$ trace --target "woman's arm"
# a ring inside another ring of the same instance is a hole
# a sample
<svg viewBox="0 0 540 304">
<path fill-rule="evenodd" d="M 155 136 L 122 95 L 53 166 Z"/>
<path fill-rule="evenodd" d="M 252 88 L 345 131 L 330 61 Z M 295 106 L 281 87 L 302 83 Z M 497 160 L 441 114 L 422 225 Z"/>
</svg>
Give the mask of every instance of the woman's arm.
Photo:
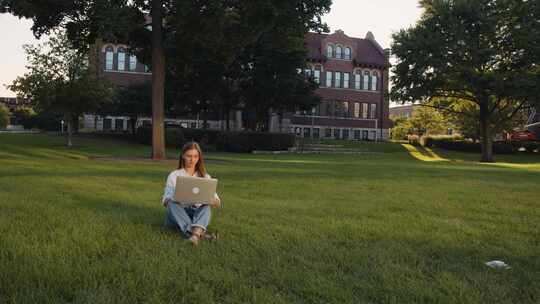
<svg viewBox="0 0 540 304">
<path fill-rule="evenodd" d="M 221 201 L 219 195 L 216 193 L 215 192 L 213 200 L 210 202 L 210 206 L 215 207 L 213 208 L 221 207 Z M 206 174 L 205 178 L 210 178 L 212 177 L 208 174 Z"/>
<path fill-rule="evenodd" d="M 173 200 L 173 196 L 175 191 L 175 186 L 176 180 L 173 173 L 172 173 L 168 176 L 167 180 L 162 198 L 162 204 L 167 207 L 167 204 Z"/>
</svg>

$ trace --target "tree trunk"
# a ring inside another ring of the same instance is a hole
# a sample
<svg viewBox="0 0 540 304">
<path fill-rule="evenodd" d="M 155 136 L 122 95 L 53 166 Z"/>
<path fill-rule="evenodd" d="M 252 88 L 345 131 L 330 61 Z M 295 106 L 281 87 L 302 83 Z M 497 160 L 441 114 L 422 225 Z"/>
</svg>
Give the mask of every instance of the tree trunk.
<svg viewBox="0 0 540 304">
<path fill-rule="evenodd" d="M 230 107 L 226 107 L 225 113 L 226 123 L 226 131 L 230 131 L 230 113 L 231 111 Z"/>
<path fill-rule="evenodd" d="M 493 141 L 489 124 L 488 102 L 482 102 L 480 105 L 480 123 L 481 143 L 482 153 L 481 162 L 493 162 Z"/>
<path fill-rule="evenodd" d="M 68 147 L 72 147 L 72 135 L 73 117 L 70 115 L 68 115 L 66 121 L 67 119 L 68 135 L 68 140 L 67 145 Z"/>
<path fill-rule="evenodd" d="M 165 159 L 164 113 L 164 94 L 165 72 L 165 60 L 163 47 L 162 20 L 162 0 L 152 0 L 152 8 L 151 12 L 152 20 L 152 130 L 152 159 Z"/>
</svg>

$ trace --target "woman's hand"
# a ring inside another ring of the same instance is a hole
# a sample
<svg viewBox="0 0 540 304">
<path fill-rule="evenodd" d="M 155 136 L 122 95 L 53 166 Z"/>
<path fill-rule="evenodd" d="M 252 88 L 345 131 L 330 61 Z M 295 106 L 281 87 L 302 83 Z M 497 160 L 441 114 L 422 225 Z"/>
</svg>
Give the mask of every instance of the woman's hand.
<svg viewBox="0 0 540 304">
<path fill-rule="evenodd" d="M 214 208 L 220 207 L 221 206 L 221 202 L 219 198 L 215 197 L 215 199 L 214 197 L 210 203 L 210 207 L 211 206 Z"/>
</svg>

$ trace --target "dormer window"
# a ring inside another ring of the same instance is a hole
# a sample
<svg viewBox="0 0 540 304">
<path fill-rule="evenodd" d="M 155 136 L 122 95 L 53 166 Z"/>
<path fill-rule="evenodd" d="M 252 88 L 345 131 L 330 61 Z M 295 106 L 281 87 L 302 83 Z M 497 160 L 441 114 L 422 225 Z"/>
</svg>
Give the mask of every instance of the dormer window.
<svg viewBox="0 0 540 304">
<path fill-rule="evenodd" d="M 126 52 L 124 48 L 122 47 L 121 46 L 118 50 L 118 69 L 119 71 L 123 71 L 125 70 Z"/>
<path fill-rule="evenodd" d="M 336 49 L 336 56 L 334 56 L 338 59 L 341 59 L 342 57 L 342 48 L 341 46 L 337 46 Z"/>
<path fill-rule="evenodd" d="M 346 47 L 345 50 L 345 54 L 344 59 L 349 60 L 351 60 L 351 49 L 348 47 Z"/>
<path fill-rule="evenodd" d="M 334 50 L 333 46 L 330 43 L 327 47 L 327 58 L 333 58 L 333 54 Z"/>
<path fill-rule="evenodd" d="M 105 69 L 108 70 L 112 70 L 113 68 L 113 63 L 114 51 L 112 46 L 107 46 L 105 50 Z"/>
</svg>

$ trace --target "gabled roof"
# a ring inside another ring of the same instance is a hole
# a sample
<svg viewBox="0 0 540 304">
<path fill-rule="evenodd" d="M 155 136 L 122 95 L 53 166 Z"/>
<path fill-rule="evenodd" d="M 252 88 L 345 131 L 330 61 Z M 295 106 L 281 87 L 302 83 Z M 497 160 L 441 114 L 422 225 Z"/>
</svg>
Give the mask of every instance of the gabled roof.
<svg viewBox="0 0 540 304">
<path fill-rule="evenodd" d="M 354 48 L 353 55 L 354 53 L 353 61 L 354 59 L 355 64 L 362 65 L 367 65 L 383 67 L 388 67 L 389 65 L 383 50 L 377 42 L 372 37 L 374 36 L 368 32 L 368 39 L 354 38 L 350 37 L 354 44 L 350 46 Z M 306 46 L 308 49 L 308 59 L 315 61 L 323 61 L 327 60 L 325 53 L 325 47 L 322 43 L 330 34 L 313 33 L 311 32 L 306 34 Z"/>
</svg>

